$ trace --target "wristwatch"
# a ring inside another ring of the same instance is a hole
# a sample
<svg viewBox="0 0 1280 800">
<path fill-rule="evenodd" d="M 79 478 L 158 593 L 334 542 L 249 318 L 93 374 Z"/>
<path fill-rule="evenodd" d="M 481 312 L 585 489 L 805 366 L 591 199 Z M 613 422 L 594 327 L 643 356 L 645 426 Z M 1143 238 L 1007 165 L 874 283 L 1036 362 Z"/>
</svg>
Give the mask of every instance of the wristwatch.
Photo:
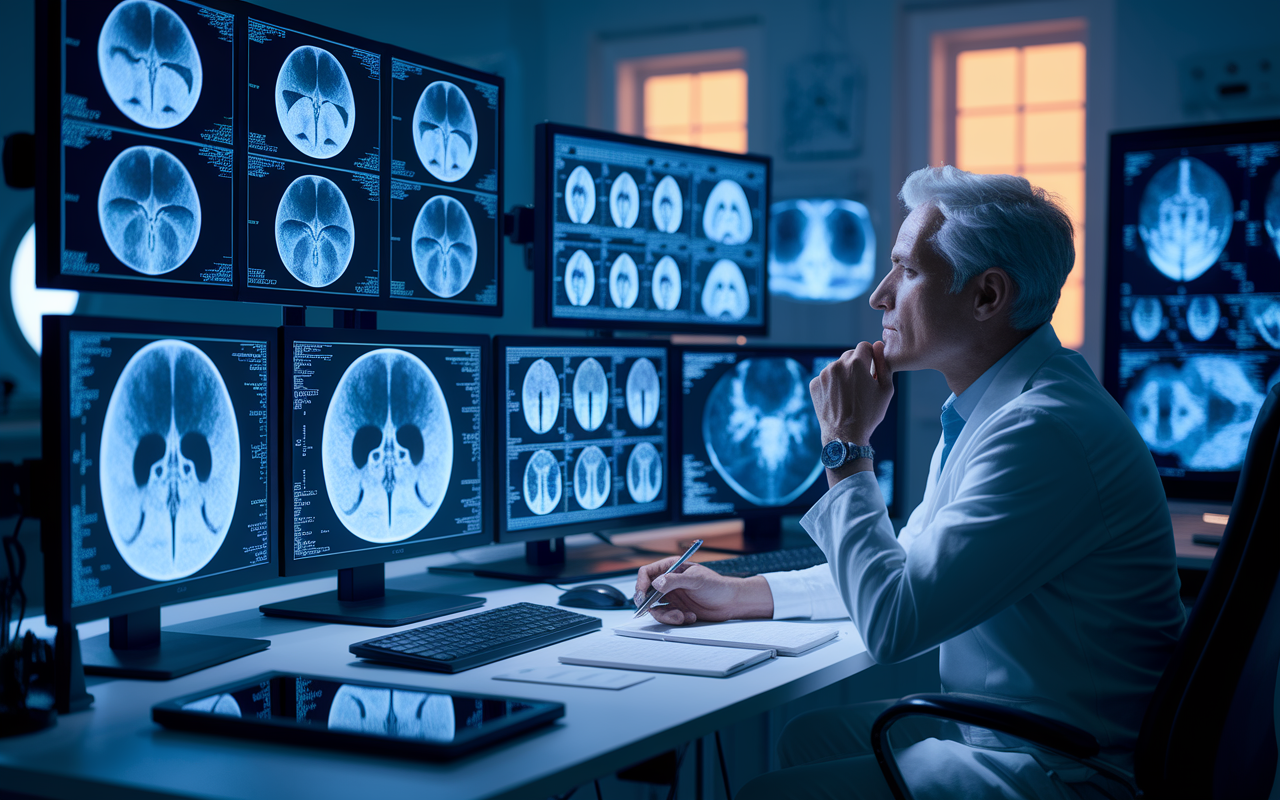
<svg viewBox="0 0 1280 800">
<path fill-rule="evenodd" d="M 832 440 L 823 446 L 821 453 L 821 463 L 828 469 L 839 469 L 851 461 L 861 458 L 874 458 L 874 449 L 868 445 L 859 445 L 838 440 Z"/>
</svg>

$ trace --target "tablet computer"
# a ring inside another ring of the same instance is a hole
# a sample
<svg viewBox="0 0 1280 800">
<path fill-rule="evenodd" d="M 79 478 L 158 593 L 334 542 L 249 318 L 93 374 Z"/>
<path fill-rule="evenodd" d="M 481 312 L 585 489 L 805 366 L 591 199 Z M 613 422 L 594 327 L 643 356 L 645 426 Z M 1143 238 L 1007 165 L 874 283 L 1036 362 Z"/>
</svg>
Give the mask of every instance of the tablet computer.
<svg viewBox="0 0 1280 800">
<path fill-rule="evenodd" d="M 559 703 L 277 672 L 272 672 L 153 705 L 152 720 L 168 728 L 368 752 L 436 759 L 452 758 L 562 718 L 565 706 Z"/>
</svg>

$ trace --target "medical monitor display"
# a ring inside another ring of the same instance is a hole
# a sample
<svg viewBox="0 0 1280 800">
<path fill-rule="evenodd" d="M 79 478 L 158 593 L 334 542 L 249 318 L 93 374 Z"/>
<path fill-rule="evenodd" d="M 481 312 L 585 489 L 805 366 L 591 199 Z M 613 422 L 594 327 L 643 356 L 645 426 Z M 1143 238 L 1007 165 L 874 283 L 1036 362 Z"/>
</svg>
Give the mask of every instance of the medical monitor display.
<svg viewBox="0 0 1280 800">
<path fill-rule="evenodd" d="M 1170 496 L 1230 501 L 1256 416 L 1269 388 L 1280 381 L 1280 127 L 1280 121 L 1118 134 L 1112 137 L 1111 209 L 1105 381 L 1148 445 Z"/>
<path fill-rule="evenodd" d="M 834 198 L 788 199 L 771 206 L 768 268 L 770 293 L 805 302 L 832 303 L 849 301 L 867 292 L 871 287 L 875 272 L 876 245 L 874 232 L 868 211 L 863 204 L 852 200 Z"/>
<path fill-rule="evenodd" d="M 535 186 L 535 253 L 542 265 L 535 268 L 537 324 L 560 326 L 764 332 L 767 325 L 766 259 L 768 250 L 768 212 L 771 161 L 766 157 L 724 153 L 545 123 L 537 127 Z"/>
</svg>

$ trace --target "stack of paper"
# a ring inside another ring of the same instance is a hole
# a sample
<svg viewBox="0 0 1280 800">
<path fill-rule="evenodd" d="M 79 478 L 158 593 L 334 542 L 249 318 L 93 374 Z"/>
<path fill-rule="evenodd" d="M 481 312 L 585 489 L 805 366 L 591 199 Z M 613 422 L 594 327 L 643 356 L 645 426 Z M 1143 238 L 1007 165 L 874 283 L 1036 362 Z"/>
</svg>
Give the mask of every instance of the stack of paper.
<svg viewBox="0 0 1280 800">
<path fill-rule="evenodd" d="M 774 650 L 754 650 L 745 652 L 741 649 L 655 641 L 602 634 L 595 634 L 589 638 L 587 648 L 559 657 L 560 662 L 566 664 L 719 677 L 731 675 L 774 656 Z"/>
<path fill-rule="evenodd" d="M 624 636 L 722 647 L 775 650 L 779 655 L 798 655 L 833 639 L 838 635 L 838 628 L 807 623 L 786 622 L 767 620 L 748 620 L 706 623 L 678 626 L 663 625 L 650 620 L 626 624 L 614 628 L 614 633 Z"/>
</svg>

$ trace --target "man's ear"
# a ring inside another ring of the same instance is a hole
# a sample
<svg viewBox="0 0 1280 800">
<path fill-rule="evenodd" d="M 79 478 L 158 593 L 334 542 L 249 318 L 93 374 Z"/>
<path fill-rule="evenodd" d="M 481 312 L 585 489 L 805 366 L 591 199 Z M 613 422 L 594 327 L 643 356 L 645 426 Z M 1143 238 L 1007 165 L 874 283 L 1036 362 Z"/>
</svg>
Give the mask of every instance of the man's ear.
<svg viewBox="0 0 1280 800">
<path fill-rule="evenodd" d="M 1011 308 L 1017 289 L 1006 271 L 997 266 L 986 270 L 973 279 L 974 292 L 974 318 L 980 322 L 987 321 L 1008 312 Z"/>
</svg>

